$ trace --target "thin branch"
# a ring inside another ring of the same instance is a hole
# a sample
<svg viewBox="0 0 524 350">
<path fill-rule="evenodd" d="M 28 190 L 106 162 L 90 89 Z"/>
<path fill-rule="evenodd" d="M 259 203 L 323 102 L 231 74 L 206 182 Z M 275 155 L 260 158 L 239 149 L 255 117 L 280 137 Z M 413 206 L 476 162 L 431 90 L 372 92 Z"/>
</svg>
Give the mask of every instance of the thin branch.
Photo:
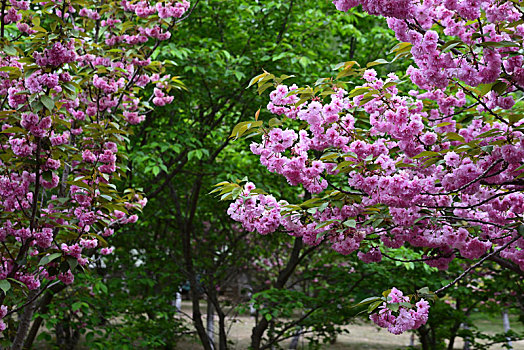
<svg viewBox="0 0 524 350">
<path fill-rule="evenodd" d="M 421 258 L 413 259 L 403 259 L 395 258 L 391 256 L 384 252 L 382 252 L 382 256 L 383 255 L 389 259 L 394 261 L 403 262 L 422 262 L 434 260 L 442 258 L 447 258 L 451 256 L 449 255 L 439 255 L 432 257 Z"/>
<path fill-rule="evenodd" d="M 476 100 L 487 112 L 493 116 L 498 120 L 507 125 L 509 123 L 497 114 L 490 109 L 481 99 L 473 93 L 468 90 L 457 81 L 456 84 L 462 88 L 466 94 L 467 94 Z"/>
<path fill-rule="evenodd" d="M 32 298 L 21 306 L 17 308 L 11 310 L 7 312 L 6 316 L 7 316 L 13 313 L 17 312 L 33 302 L 35 300 L 43 293 L 50 288 L 57 284 L 61 283 L 61 281 L 57 281 L 55 282 L 50 284 L 44 288 L 39 292 Z"/>
<path fill-rule="evenodd" d="M 483 178 L 488 178 L 492 176 L 486 176 L 492 169 L 502 162 L 502 160 L 498 160 L 495 162 L 484 171 L 481 175 L 467 183 L 455 190 L 446 193 L 436 194 L 433 195 L 449 195 L 454 193 L 459 192 L 467 188 Z"/>
<path fill-rule="evenodd" d="M 345 194 L 358 195 L 366 195 L 362 192 L 354 192 L 346 191 L 335 185 L 331 182 L 328 179 L 325 175 L 321 174 L 320 175 L 328 184 L 330 186 L 336 190 L 340 192 Z"/>
<path fill-rule="evenodd" d="M 181 18 L 174 22 L 175 25 L 183 21 L 189 17 L 192 13 L 198 4 L 200 0 L 197 0 L 194 5 L 187 13 L 184 17 Z"/>
<path fill-rule="evenodd" d="M 522 190 L 512 190 L 510 191 L 502 192 L 494 195 L 490 197 L 475 204 L 470 205 L 466 206 L 432 206 L 420 205 L 418 206 L 424 208 L 437 209 L 471 209 L 480 206 L 489 202 L 499 197 L 507 195 L 513 193 L 519 192 Z"/>
<path fill-rule="evenodd" d="M 490 225 L 503 229 L 505 229 L 505 226 L 503 225 L 498 224 L 490 222 L 488 222 L 484 220 L 475 219 L 459 217 L 448 215 L 444 215 L 436 217 L 437 221 L 440 218 L 451 219 L 455 219 L 453 220 L 460 221 L 473 222 L 480 223 L 488 225 Z"/>
<path fill-rule="evenodd" d="M 503 250 L 516 241 L 522 237 L 518 235 L 498 249 L 494 249 L 494 251 L 486 255 L 480 260 L 476 263 L 472 265 L 456 278 L 451 282 L 446 285 L 435 291 L 435 294 L 439 294 L 448 289 L 459 281 L 472 271 L 474 269 L 481 265 L 482 263 L 491 257 L 494 256 Z"/>
</svg>

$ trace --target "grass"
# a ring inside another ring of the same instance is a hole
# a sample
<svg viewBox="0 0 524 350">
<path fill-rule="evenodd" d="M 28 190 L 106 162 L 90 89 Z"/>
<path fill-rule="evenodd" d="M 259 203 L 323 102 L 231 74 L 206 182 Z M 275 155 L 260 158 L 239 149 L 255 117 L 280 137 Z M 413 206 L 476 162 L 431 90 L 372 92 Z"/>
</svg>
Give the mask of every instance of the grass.
<svg viewBox="0 0 524 350">
<path fill-rule="evenodd" d="M 501 333 L 504 332 L 502 318 L 501 316 L 497 315 L 481 313 L 474 313 L 470 317 L 474 324 L 478 327 L 479 331 L 491 334 Z M 524 324 L 518 320 L 518 315 L 514 314 L 509 315 L 511 329 L 518 333 L 524 333 Z"/>
</svg>

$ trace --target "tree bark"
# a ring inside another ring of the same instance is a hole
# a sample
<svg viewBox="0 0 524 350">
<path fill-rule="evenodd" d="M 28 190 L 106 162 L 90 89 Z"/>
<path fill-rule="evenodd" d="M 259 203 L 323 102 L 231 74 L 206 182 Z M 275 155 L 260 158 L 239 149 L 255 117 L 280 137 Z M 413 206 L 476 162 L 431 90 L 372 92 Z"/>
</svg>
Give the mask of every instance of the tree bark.
<svg viewBox="0 0 524 350">
<path fill-rule="evenodd" d="M 298 326 L 295 332 L 295 333 L 294 337 L 293 337 L 289 347 L 289 350 L 296 350 L 298 347 L 299 342 L 302 328 L 301 326 Z"/>
<path fill-rule="evenodd" d="M 191 192 L 191 196 L 190 207 L 187 212 L 188 214 L 184 219 L 180 205 L 176 192 L 170 183 L 171 196 L 176 208 L 178 225 L 181 231 L 182 248 L 185 268 L 189 282 L 191 294 L 193 322 L 200 340 L 201 340 L 204 350 L 213 350 L 211 343 L 209 341 L 203 321 L 199 303 L 201 294 L 199 283 L 197 280 L 196 272 L 194 268 L 191 246 L 191 239 L 193 227 L 193 221 L 199 194 L 202 182 L 202 175 L 196 181 Z"/>
<path fill-rule="evenodd" d="M 11 350 L 21 350 L 28 332 L 30 325 L 31 319 L 33 315 L 34 310 L 36 301 L 32 301 L 32 302 L 25 306 L 21 312 L 18 329 L 15 338 L 12 343 Z M 28 293 L 27 299 L 30 300 L 37 295 L 38 290 L 33 290 Z"/>
<path fill-rule="evenodd" d="M 419 331 L 419 336 L 422 348 L 422 350 L 429 350 L 428 333 L 427 327 L 423 326 L 419 328 L 418 333 Z"/>
<path fill-rule="evenodd" d="M 503 325 L 505 334 L 506 333 L 510 330 L 510 324 L 508 311 L 507 309 L 503 309 L 502 313 Z M 509 337 L 507 337 L 507 344 L 509 349 L 512 349 L 512 343 Z"/>
<path fill-rule="evenodd" d="M 464 342 L 463 350 L 470 350 L 470 342 L 468 338 L 466 338 L 465 337 Z M 463 328 L 465 329 L 469 329 L 469 326 L 465 324 L 463 324 Z"/>
<path fill-rule="evenodd" d="M 219 349 L 222 350 L 227 350 L 227 337 L 225 319 L 225 315 L 222 311 L 218 310 L 217 309 L 217 313 L 219 318 Z"/>
<path fill-rule="evenodd" d="M 192 255 L 190 249 L 190 239 L 188 234 L 185 231 L 183 234 L 184 256 L 186 264 L 186 268 L 188 275 L 190 284 L 192 303 L 192 311 L 193 321 L 198 334 L 203 346 L 204 350 L 213 350 L 211 343 L 209 341 L 204 325 L 202 321 L 202 316 L 199 303 L 200 299 L 200 293 L 192 261 Z"/>
<path fill-rule="evenodd" d="M 177 312 L 181 312 L 182 298 L 181 293 L 179 292 L 176 293 L 175 305 Z"/>
<path fill-rule="evenodd" d="M 38 304 L 37 310 L 38 310 L 40 314 L 46 314 L 48 311 L 48 307 L 55 295 L 60 292 L 66 288 L 66 284 L 58 284 L 49 288 L 45 293 Z M 31 348 L 41 326 L 43 322 L 43 318 L 39 316 L 34 321 L 24 342 L 23 349 L 29 349 Z"/>
<path fill-rule="evenodd" d="M 213 350 L 215 349 L 214 342 L 214 331 L 215 333 L 214 326 L 214 308 L 212 302 L 211 302 L 208 297 L 207 306 L 207 317 L 206 328 L 207 336 L 211 345 L 211 347 Z"/>
<path fill-rule="evenodd" d="M 283 288 L 297 266 L 300 262 L 300 252 L 302 248 L 303 243 L 301 238 L 295 238 L 292 252 L 288 261 L 285 268 L 280 272 L 276 282 L 275 283 L 274 288 L 279 289 Z M 262 337 L 264 333 L 268 327 L 269 323 L 265 318 L 261 318 L 260 322 L 252 329 L 251 342 L 251 346 L 253 350 L 259 350 L 261 347 L 261 343 Z"/>
</svg>

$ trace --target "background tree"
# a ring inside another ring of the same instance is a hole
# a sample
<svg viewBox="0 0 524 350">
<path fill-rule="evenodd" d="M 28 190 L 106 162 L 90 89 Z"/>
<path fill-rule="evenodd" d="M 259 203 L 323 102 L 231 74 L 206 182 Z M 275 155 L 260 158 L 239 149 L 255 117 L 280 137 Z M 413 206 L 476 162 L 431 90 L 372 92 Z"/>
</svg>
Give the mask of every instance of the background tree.
<svg viewBox="0 0 524 350">
<path fill-rule="evenodd" d="M 129 318 L 142 319 L 143 307 L 149 310 L 147 322 L 154 323 L 164 311 L 175 312 L 174 297 L 183 285 L 190 286 L 193 306 L 192 319 L 205 348 L 209 347 L 199 302 L 205 294 L 220 320 L 216 347 L 227 347 L 225 320 L 229 307 L 218 298 L 218 293 L 230 284 L 233 276 L 244 271 L 261 248 L 243 242 L 247 233 L 233 229 L 223 214 L 224 207 L 218 207 L 212 197 L 207 194 L 217 181 L 234 179 L 231 175 L 241 168 L 252 168 L 253 175 L 260 172 L 239 143 L 232 146 L 229 138 L 232 124 L 253 116 L 263 101 L 245 89 L 251 77 L 262 68 L 279 70 L 283 74 L 328 72 L 335 56 L 374 56 L 376 52 L 366 45 L 368 38 L 364 29 L 374 27 L 375 21 L 361 15 L 338 22 L 326 16 L 326 12 L 338 16 L 329 4 L 300 1 L 265 1 L 257 3 L 246 1 L 199 1 L 191 15 L 192 21 L 185 22 L 173 36 L 172 44 L 163 45 L 156 58 L 172 60 L 172 74 L 181 77 L 189 89 L 176 96 L 175 105 L 155 110 L 136 131 L 131 140 L 128 182 L 144 191 L 149 201 L 140 229 L 128 231 L 137 249 L 136 256 L 127 255 L 131 242 L 124 234 L 116 244 L 116 254 L 105 270 L 107 276 L 122 276 L 121 280 L 107 280 L 110 294 L 122 301 L 121 310 L 135 310 L 126 314 Z M 132 279 L 141 290 L 136 299 L 130 299 L 121 291 Z M 379 29 L 374 28 L 373 35 L 385 43 L 391 35 L 378 35 Z M 276 190 L 281 187 L 278 182 L 268 181 L 267 185 Z M 347 37 L 353 37 L 351 46 L 343 45 Z M 167 347 L 172 341 L 164 337 Z M 357 22 L 362 24 L 361 30 L 356 28 Z M 173 320 L 172 329 L 179 329 Z M 153 337 L 159 335 L 155 332 L 147 335 Z M 133 265 L 139 260 L 140 266 Z"/>
</svg>

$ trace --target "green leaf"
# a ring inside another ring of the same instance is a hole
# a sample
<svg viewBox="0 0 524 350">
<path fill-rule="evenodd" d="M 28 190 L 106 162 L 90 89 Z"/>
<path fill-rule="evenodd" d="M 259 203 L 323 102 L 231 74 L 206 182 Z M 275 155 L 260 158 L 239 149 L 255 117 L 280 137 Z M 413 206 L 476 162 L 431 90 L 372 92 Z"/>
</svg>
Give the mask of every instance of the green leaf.
<svg viewBox="0 0 524 350">
<path fill-rule="evenodd" d="M 418 154 L 411 158 L 415 159 L 423 157 L 429 157 L 439 155 L 439 153 L 438 152 L 430 151 L 424 151 Z"/>
<path fill-rule="evenodd" d="M 273 128 L 281 126 L 283 124 L 281 120 L 277 118 L 273 118 L 269 120 L 269 126 Z"/>
<path fill-rule="evenodd" d="M 384 64 L 388 64 L 389 62 L 387 60 L 381 59 L 377 59 L 377 60 L 370 62 L 365 66 L 368 68 L 378 65 Z"/>
<path fill-rule="evenodd" d="M 365 87 L 361 87 L 359 88 L 353 89 L 348 96 L 348 98 L 351 98 L 357 96 L 362 95 L 368 92 L 369 92 L 370 88 Z"/>
<path fill-rule="evenodd" d="M 337 152 L 326 152 L 328 153 L 324 153 L 321 157 L 320 160 L 325 161 L 334 159 L 340 156 L 341 155 Z"/>
<path fill-rule="evenodd" d="M 0 280 L 0 288 L 6 295 L 9 290 L 10 290 L 11 286 L 10 282 L 6 280 Z"/>
<path fill-rule="evenodd" d="M 42 258 L 39 263 L 38 266 L 43 266 L 58 258 L 62 256 L 62 254 L 61 252 L 57 252 L 43 257 Z"/>
<path fill-rule="evenodd" d="M 406 308 L 411 308 L 414 306 L 411 303 L 407 302 L 401 302 L 397 304 L 400 306 L 402 306 Z"/>
<path fill-rule="evenodd" d="M 25 133 L 25 130 L 19 127 L 11 127 L 4 130 L 0 131 L 0 133 Z"/>
<path fill-rule="evenodd" d="M 501 81 L 498 81 L 493 85 L 492 90 L 496 92 L 496 93 L 500 95 L 501 94 L 507 90 L 508 84 L 505 83 Z"/>
<path fill-rule="evenodd" d="M 77 259 L 72 257 L 68 257 L 67 259 L 67 263 L 69 264 L 71 270 L 74 270 L 78 265 L 78 261 Z"/>
<path fill-rule="evenodd" d="M 76 311 L 80 309 L 83 305 L 85 303 L 81 302 L 77 302 L 73 303 L 71 307 L 72 309 L 72 311 Z"/>
<path fill-rule="evenodd" d="M 239 138 L 247 132 L 248 130 L 259 127 L 263 124 L 263 121 L 249 121 L 245 122 L 242 122 L 237 124 L 233 129 L 230 136 L 228 137 L 231 138 L 237 139 Z"/>
<path fill-rule="evenodd" d="M 358 303 L 352 306 L 353 307 L 355 307 L 372 303 L 380 300 L 382 302 L 384 301 L 383 298 L 377 297 L 369 297 L 364 299 Z"/>
<path fill-rule="evenodd" d="M 153 175 L 156 176 L 160 173 L 160 167 L 158 166 L 154 166 L 152 170 Z M 191 160 L 192 156 L 192 152 L 194 152 L 195 151 L 190 151 L 188 155 L 188 160 Z"/>
<path fill-rule="evenodd" d="M 14 56 L 18 55 L 18 53 L 16 49 L 13 46 L 7 45 L 3 47 L 3 50 L 7 55 Z"/>
<path fill-rule="evenodd" d="M 368 306 L 368 313 L 369 313 L 373 312 L 376 308 L 382 304 L 384 302 L 381 300 L 377 300 L 379 301 L 376 301 L 372 303 Z"/>
<path fill-rule="evenodd" d="M 0 72 L 7 72 L 18 71 L 18 72 L 21 71 L 17 68 L 16 67 L 4 66 L 5 67 L 0 67 Z"/>
<path fill-rule="evenodd" d="M 251 80 L 249 84 L 246 88 L 248 88 L 250 87 L 269 74 L 268 72 L 265 72 L 257 76 L 252 79 Z"/>
<path fill-rule="evenodd" d="M 19 285 L 22 288 L 27 289 L 27 285 L 24 283 L 13 278 L 8 278 L 8 280 L 14 283 Z"/>
<path fill-rule="evenodd" d="M 419 293 L 424 294 L 426 294 L 430 292 L 430 291 L 428 287 L 424 287 L 416 291 Z"/>
<path fill-rule="evenodd" d="M 509 41 L 491 42 L 487 41 L 488 42 L 484 42 L 477 44 L 484 47 L 520 47 L 520 45 L 518 43 Z"/>
<path fill-rule="evenodd" d="M 315 230 L 318 229 L 323 228 L 331 224 L 338 222 L 338 220 L 327 220 L 327 221 L 319 223 L 315 228 Z"/>
<path fill-rule="evenodd" d="M 489 84 L 481 84 L 477 86 L 477 88 L 480 92 L 480 95 L 483 96 L 487 94 L 487 93 L 491 91 L 491 90 L 494 85 L 493 83 Z"/>
<path fill-rule="evenodd" d="M 412 164 L 400 162 L 395 164 L 396 168 L 403 168 L 416 167 L 416 165 L 414 164 Z"/>
<path fill-rule="evenodd" d="M 55 105 L 55 104 L 54 100 L 50 97 L 46 95 L 45 95 L 41 97 L 41 101 L 48 110 L 51 111 L 54 109 Z"/>
<path fill-rule="evenodd" d="M 388 303 L 387 306 L 387 308 L 395 312 L 397 312 L 398 311 L 400 307 L 399 303 Z"/>
<path fill-rule="evenodd" d="M 235 71 L 234 74 L 238 81 L 239 80 L 240 82 L 240 79 L 241 81 L 244 75 L 243 73 L 239 71 Z"/>
<path fill-rule="evenodd" d="M 309 208 L 318 207 L 318 205 L 314 205 L 318 202 L 322 200 L 319 198 L 312 198 L 306 201 L 301 204 L 300 205 L 301 208 Z"/>
<path fill-rule="evenodd" d="M 456 133 L 452 132 L 448 132 L 447 134 L 446 132 L 446 138 L 452 141 L 459 141 L 463 143 L 465 142 L 465 138 L 460 135 Z"/>
<path fill-rule="evenodd" d="M 347 220 L 343 222 L 343 225 L 350 228 L 356 228 L 356 224 L 357 224 L 355 219 L 349 219 L 351 220 Z"/>
<path fill-rule="evenodd" d="M 401 42 L 403 43 L 399 43 L 393 47 L 393 49 L 389 52 L 392 53 L 400 53 L 408 51 L 410 51 L 412 44 L 408 42 Z"/>
<path fill-rule="evenodd" d="M 452 40 L 441 46 L 442 53 L 449 51 L 450 51 L 453 49 L 458 46 L 462 46 L 463 42 L 459 40 Z"/>
</svg>

